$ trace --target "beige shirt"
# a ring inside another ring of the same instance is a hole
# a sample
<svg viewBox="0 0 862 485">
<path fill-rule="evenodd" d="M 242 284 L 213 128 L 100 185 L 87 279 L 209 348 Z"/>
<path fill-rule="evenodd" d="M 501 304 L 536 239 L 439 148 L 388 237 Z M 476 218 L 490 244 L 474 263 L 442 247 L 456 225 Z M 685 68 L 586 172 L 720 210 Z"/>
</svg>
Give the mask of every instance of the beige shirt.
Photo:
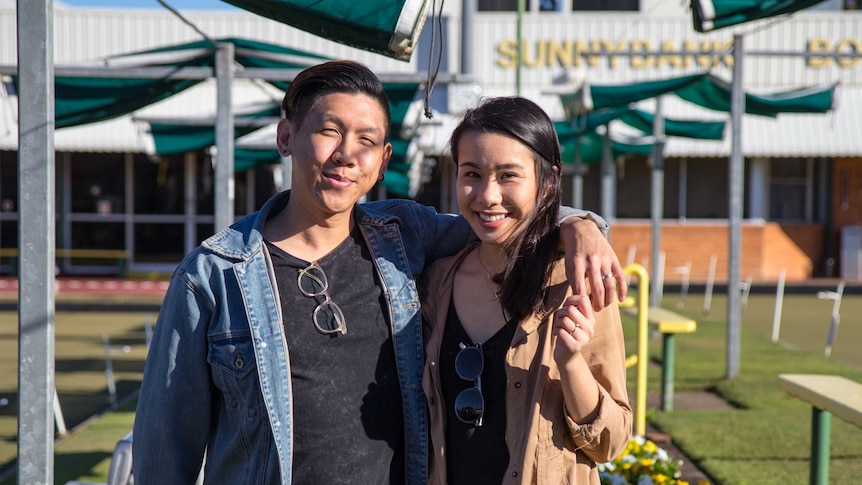
<svg viewBox="0 0 862 485">
<path fill-rule="evenodd" d="M 632 415 L 626 390 L 624 341 L 618 307 L 616 303 L 595 314 L 597 322 L 594 335 L 582 353 L 592 372 L 600 393 L 598 417 L 591 423 L 578 424 L 567 415 L 559 370 L 553 356 L 553 313 L 571 293 L 562 260 L 558 260 L 555 266 L 544 311 L 521 322 L 516 330 L 506 358 L 507 387 L 506 392 L 506 440 L 510 458 L 504 484 L 600 484 L 596 464 L 611 461 L 624 450 L 632 432 Z M 455 271 L 472 246 L 455 256 L 438 261 L 430 268 L 422 293 L 423 322 L 426 328 L 426 358 L 423 385 L 429 406 L 431 450 L 429 484 L 442 485 L 446 480 L 445 411 L 443 399 L 437 362 L 451 296 Z"/>
</svg>

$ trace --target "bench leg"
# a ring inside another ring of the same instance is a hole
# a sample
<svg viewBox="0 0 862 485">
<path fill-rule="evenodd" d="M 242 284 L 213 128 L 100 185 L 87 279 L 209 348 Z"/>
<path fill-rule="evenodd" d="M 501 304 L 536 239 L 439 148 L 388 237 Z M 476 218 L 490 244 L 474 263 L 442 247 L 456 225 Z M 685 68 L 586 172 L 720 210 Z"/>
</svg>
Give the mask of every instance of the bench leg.
<svg viewBox="0 0 862 485">
<path fill-rule="evenodd" d="M 812 416 L 811 460 L 810 481 L 810 485 L 829 485 L 830 437 L 831 413 L 812 406 L 813 411 Z"/>
<path fill-rule="evenodd" d="M 661 411 L 673 411 L 674 380 L 675 354 L 675 335 L 671 333 L 663 334 L 663 344 L 661 398 Z"/>
</svg>

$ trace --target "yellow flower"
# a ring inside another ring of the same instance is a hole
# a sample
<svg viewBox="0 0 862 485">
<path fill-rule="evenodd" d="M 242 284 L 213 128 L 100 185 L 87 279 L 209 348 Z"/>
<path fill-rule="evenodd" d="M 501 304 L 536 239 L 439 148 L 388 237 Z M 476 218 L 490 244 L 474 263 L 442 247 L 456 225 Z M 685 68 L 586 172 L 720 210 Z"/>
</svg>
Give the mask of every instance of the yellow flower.
<svg viewBox="0 0 862 485">
<path fill-rule="evenodd" d="M 648 453 L 653 453 L 657 452 L 658 448 L 656 444 L 652 441 L 648 440 L 644 445 L 644 450 Z"/>
</svg>

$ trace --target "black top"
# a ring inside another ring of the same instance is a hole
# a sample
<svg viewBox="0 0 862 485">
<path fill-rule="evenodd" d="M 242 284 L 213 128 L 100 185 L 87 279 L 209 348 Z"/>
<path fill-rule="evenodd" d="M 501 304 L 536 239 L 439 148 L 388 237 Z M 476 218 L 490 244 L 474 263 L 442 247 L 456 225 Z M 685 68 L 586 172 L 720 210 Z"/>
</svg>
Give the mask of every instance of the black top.
<svg viewBox="0 0 862 485">
<path fill-rule="evenodd" d="M 293 457 L 293 483 L 314 485 L 331 483 L 367 485 L 404 483 L 404 455 L 402 402 L 389 323 L 383 312 L 385 299 L 375 272 L 371 256 L 359 231 L 355 230 L 340 246 L 318 261 L 327 278 L 329 296 L 343 311 L 348 331 L 345 335 L 325 335 L 317 331 L 312 320 L 313 311 L 324 297 L 308 297 L 300 293 L 297 283 L 298 270 L 309 266 L 308 262 L 296 258 L 268 243 L 282 304 L 285 333 L 288 344 L 292 390 L 294 452 Z"/>
<path fill-rule="evenodd" d="M 448 476 L 446 481 L 450 485 L 476 485 L 489 484 L 498 485 L 502 483 L 509 459 L 505 438 L 506 424 L 505 403 L 507 379 L 505 369 L 505 358 L 514 334 L 515 326 L 511 321 L 485 342 L 481 342 L 484 355 L 484 365 L 481 377 L 482 391 L 485 405 L 482 423 L 479 427 L 461 422 L 456 416 L 454 404 L 457 395 L 463 390 L 474 386 L 474 382 L 461 379 L 455 371 L 455 360 L 462 343 L 468 346 L 475 345 L 465 331 L 457 315 L 453 301 L 449 307 L 439 357 L 439 371 L 446 412 L 446 455 Z"/>
</svg>

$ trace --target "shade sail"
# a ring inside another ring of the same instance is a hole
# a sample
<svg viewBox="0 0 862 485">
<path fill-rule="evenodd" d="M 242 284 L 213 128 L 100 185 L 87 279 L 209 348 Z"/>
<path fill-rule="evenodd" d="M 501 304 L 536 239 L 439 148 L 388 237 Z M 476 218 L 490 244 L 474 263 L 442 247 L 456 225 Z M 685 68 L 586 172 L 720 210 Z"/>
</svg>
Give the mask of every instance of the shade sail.
<svg viewBox="0 0 862 485">
<path fill-rule="evenodd" d="M 626 84 L 600 85 L 587 83 L 575 92 L 560 95 L 567 117 L 571 119 L 574 114 L 598 112 L 603 109 L 625 106 L 638 101 L 672 93 L 687 101 L 697 104 L 708 109 L 726 112 L 730 112 L 730 84 L 711 74 L 698 74 L 667 79 Z M 836 83 L 768 94 L 745 93 L 745 113 L 773 117 L 781 113 L 825 113 L 835 108 L 835 95 Z"/>
<path fill-rule="evenodd" d="M 55 128 L 61 128 L 80 125 L 114 118 L 142 108 L 146 106 L 169 97 L 197 84 L 198 80 L 90 78 L 56 77 L 55 82 Z"/>
<path fill-rule="evenodd" d="M 234 171 L 238 172 L 246 170 L 260 165 L 264 165 L 268 164 L 273 165 L 280 163 L 281 159 L 280 155 L 275 148 L 270 150 L 246 148 L 235 148 L 234 153 Z"/>
<path fill-rule="evenodd" d="M 93 76 L 89 77 L 55 77 L 55 128 L 63 128 L 116 118 L 172 96 L 201 82 L 200 80 L 188 80 L 125 78 Z M 105 69 L 127 67 L 214 67 L 214 47 L 208 41 L 197 41 L 111 57 L 98 67 Z M 246 67 L 301 69 L 326 61 L 325 57 L 286 47 L 238 38 L 224 38 L 217 41 L 234 43 L 236 62 Z"/>
<path fill-rule="evenodd" d="M 655 97 L 681 88 L 696 82 L 708 75 L 705 74 L 697 74 L 674 78 L 625 84 L 606 85 L 587 83 L 576 93 L 561 96 L 566 111 L 579 112 L 588 112 L 604 108 L 625 106 L 641 100 Z"/>
<path fill-rule="evenodd" d="M 681 120 L 664 118 L 664 135 L 697 139 L 718 140 L 722 140 L 726 121 L 711 121 Z M 631 110 L 619 118 L 621 121 L 645 133 L 652 133 L 655 118 L 654 114 L 641 110 Z"/>
<path fill-rule="evenodd" d="M 209 122 L 203 122 L 199 124 L 177 123 L 150 123 L 150 131 L 153 137 L 157 155 L 171 155 L 202 150 L 215 144 L 216 138 L 214 126 Z M 237 116 L 237 120 L 241 121 L 280 116 L 280 107 L 276 104 L 259 111 Z M 235 124 L 234 130 L 235 138 L 241 137 L 259 129 L 259 125 L 240 123 Z"/>
<path fill-rule="evenodd" d="M 576 132 L 566 120 L 554 122 L 561 148 L 562 159 L 564 164 L 570 164 L 574 163 L 576 151 L 576 143 L 580 142 L 580 155 L 582 164 L 597 164 L 601 162 L 604 142 L 604 137 L 594 130 L 586 133 Z M 640 154 L 645 155 L 651 153 L 653 146 L 652 138 L 648 137 L 642 140 L 614 138 L 612 134 L 611 143 L 611 148 L 614 156 L 628 154 Z"/>
<path fill-rule="evenodd" d="M 835 96 L 836 84 L 830 84 L 821 86 L 809 87 L 771 94 L 763 94 L 745 93 L 745 113 L 773 117 L 777 116 L 782 113 L 825 113 L 835 108 Z M 731 84 L 713 76 L 707 76 L 700 80 L 675 91 L 676 95 L 685 100 L 709 109 L 718 111 L 729 112 L 731 104 Z"/>
<path fill-rule="evenodd" d="M 707 32 L 759 19 L 782 15 L 789 14 L 822 2 L 822 0 L 691 0 L 691 6 L 694 29 L 699 32 Z"/>
<path fill-rule="evenodd" d="M 395 0 L 373 1 L 337 0 L 224 0 L 225 2 L 265 17 L 287 24 L 318 36 L 351 46 L 406 61 L 410 59 L 427 16 L 430 0 Z"/>
</svg>

